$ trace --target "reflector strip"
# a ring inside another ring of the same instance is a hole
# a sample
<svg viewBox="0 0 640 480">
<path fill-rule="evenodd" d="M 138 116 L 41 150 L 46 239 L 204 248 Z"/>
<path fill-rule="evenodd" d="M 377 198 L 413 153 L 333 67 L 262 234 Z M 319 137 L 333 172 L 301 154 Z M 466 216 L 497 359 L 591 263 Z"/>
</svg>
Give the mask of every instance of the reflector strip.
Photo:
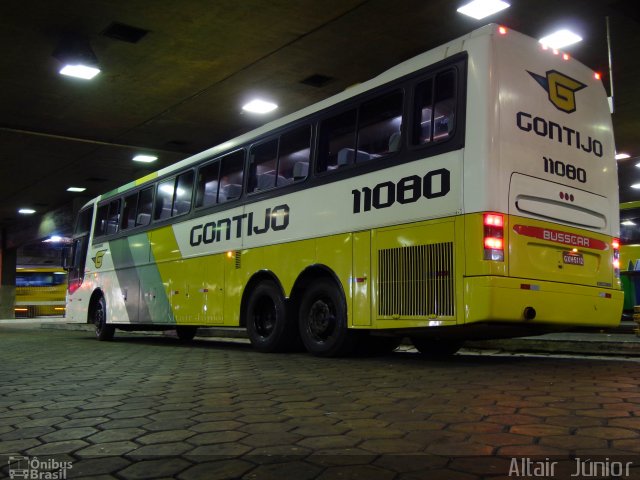
<svg viewBox="0 0 640 480">
<path fill-rule="evenodd" d="M 539 285 L 525 284 L 521 284 L 520 288 L 526 290 L 540 291 L 540 287 Z"/>
</svg>

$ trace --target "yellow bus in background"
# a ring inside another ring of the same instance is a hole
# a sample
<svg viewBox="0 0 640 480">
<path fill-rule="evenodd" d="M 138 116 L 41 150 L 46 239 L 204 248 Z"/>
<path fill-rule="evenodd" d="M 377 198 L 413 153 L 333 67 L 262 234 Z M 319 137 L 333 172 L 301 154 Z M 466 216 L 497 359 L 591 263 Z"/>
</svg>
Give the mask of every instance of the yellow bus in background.
<svg viewBox="0 0 640 480">
<path fill-rule="evenodd" d="M 623 288 L 625 295 L 623 311 L 627 312 L 632 312 L 635 305 L 640 305 L 640 300 L 637 298 L 640 293 L 640 201 L 620 203 L 620 257 L 621 279 Z"/>
<path fill-rule="evenodd" d="M 31 318 L 45 316 L 64 316 L 67 284 L 67 273 L 59 267 L 17 267 L 16 272 L 16 297 L 14 310 L 16 318 Z"/>
</svg>

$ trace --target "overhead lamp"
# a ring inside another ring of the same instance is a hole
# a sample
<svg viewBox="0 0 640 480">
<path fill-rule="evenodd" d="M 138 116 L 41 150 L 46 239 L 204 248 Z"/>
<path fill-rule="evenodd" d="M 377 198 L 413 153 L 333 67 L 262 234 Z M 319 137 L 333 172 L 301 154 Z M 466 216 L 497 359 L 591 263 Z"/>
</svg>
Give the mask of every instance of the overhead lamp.
<svg viewBox="0 0 640 480">
<path fill-rule="evenodd" d="M 242 107 L 243 110 L 251 113 L 264 114 L 268 113 L 278 108 L 277 104 L 259 99 L 254 99 Z"/>
<path fill-rule="evenodd" d="M 630 187 L 634 189 L 640 189 L 640 183 L 635 183 L 637 184 L 632 184 Z"/>
<path fill-rule="evenodd" d="M 615 159 L 617 160 L 621 160 L 630 158 L 630 155 L 626 153 L 616 153 L 615 155 Z"/>
<path fill-rule="evenodd" d="M 157 156 L 142 154 L 140 154 L 133 157 L 133 161 L 144 163 L 150 163 L 155 161 L 159 158 Z"/>
<path fill-rule="evenodd" d="M 86 189 L 86 187 L 74 187 L 72 186 L 67 188 L 67 191 L 72 192 L 84 192 Z"/>
<path fill-rule="evenodd" d="M 554 49 L 560 49 L 576 43 L 582 41 L 582 37 L 571 31 L 567 29 L 561 29 L 551 34 L 539 39 L 539 43 L 547 47 Z"/>
<path fill-rule="evenodd" d="M 75 34 L 68 34 L 63 36 L 59 44 L 52 55 L 61 62 L 62 66 L 58 73 L 64 75 L 87 80 L 94 78 L 101 71 L 99 67 L 97 58 L 90 45 L 88 38 Z"/>
<path fill-rule="evenodd" d="M 18 213 L 25 215 L 30 215 L 36 213 L 36 210 L 29 208 L 20 208 L 18 211 Z"/>
<path fill-rule="evenodd" d="M 494 14 L 507 8 L 511 5 L 503 0 L 474 0 L 457 9 L 457 12 L 464 14 L 478 20 Z"/>
</svg>

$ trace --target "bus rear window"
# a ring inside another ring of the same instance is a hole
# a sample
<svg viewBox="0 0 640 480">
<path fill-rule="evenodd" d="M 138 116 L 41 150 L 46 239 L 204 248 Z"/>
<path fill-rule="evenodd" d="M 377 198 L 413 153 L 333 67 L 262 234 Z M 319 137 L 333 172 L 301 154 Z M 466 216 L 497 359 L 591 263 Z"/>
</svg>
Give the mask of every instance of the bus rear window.
<svg viewBox="0 0 640 480">
<path fill-rule="evenodd" d="M 415 94 L 413 136 L 413 145 L 421 145 L 445 140 L 454 134 L 456 102 L 456 74 L 454 69 L 448 69 L 416 85 Z"/>
</svg>

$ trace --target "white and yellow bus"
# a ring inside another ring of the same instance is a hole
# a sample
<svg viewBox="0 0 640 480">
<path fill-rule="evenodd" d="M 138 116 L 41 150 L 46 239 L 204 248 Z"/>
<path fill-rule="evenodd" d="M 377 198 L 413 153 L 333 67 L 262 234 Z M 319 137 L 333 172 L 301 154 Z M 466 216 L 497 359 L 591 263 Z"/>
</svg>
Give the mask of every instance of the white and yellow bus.
<svg viewBox="0 0 640 480">
<path fill-rule="evenodd" d="M 176 329 L 180 338 L 191 339 L 199 326 L 245 327 L 253 346 L 264 352 L 285 350 L 301 341 L 310 353 L 321 356 L 344 355 L 355 348 L 392 349 L 402 337 L 410 337 L 419 350 L 428 354 L 453 352 L 462 339 L 537 332 L 556 327 L 612 327 L 619 323 L 622 304 L 618 263 L 619 208 L 613 134 L 606 93 L 593 71 L 564 54 L 546 49 L 533 39 L 496 25 L 489 25 L 400 64 L 365 83 L 96 198 L 79 212 L 74 244 L 67 261 L 70 272 L 67 312 L 69 320 L 94 323 L 99 340 L 112 339 L 115 329 Z"/>
</svg>

